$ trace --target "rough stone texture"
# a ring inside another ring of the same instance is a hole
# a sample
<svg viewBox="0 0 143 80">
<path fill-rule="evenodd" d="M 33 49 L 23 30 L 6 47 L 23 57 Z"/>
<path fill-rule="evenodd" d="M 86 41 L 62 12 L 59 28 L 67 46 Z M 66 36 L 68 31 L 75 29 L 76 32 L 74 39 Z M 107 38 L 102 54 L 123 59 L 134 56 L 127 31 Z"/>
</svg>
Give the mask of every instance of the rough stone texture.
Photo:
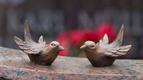
<svg viewBox="0 0 143 80">
<path fill-rule="evenodd" d="M 134 80 L 138 79 L 139 80 L 143 80 L 143 60 L 116 60 L 114 64 L 115 65 L 113 65 L 109 67 L 92 67 L 92 66 L 89 61 L 85 58 L 79 58 L 67 57 L 63 57 L 59 56 L 51 66 L 46 66 L 38 65 L 31 63 L 27 55 L 21 51 L 17 50 L 4 48 L 0 47 L 0 75 L 1 79 L 8 79 L 31 80 L 43 80 L 47 79 L 58 80 L 106 80 Z"/>
</svg>

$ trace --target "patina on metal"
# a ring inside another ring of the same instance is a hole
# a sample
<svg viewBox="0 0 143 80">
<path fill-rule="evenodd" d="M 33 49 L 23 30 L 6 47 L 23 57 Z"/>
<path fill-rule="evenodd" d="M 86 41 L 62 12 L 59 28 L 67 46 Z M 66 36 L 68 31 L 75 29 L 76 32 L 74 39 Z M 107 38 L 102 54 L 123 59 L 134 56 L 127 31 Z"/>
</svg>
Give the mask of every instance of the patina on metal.
<svg viewBox="0 0 143 80">
<path fill-rule="evenodd" d="M 60 43 L 56 41 L 52 41 L 51 43 L 47 44 L 46 43 L 45 39 L 44 41 L 42 34 L 40 37 L 38 41 L 38 43 L 34 42 L 31 37 L 31 34 L 29 30 L 28 22 L 26 19 L 24 27 L 24 37 L 25 41 L 24 41 L 21 39 L 15 36 L 14 35 L 14 40 L 17 45 L 18 45 L 20 49 L 28 55 L 31 61 L 32 62 L 38 64 L 51 65 L 52 61 L 53 63 L 54 61 L 57 57 L 60 51 L 63 51 L 64 49 Z"/>
<path fill-rule="evenodd" d="M 94 66 L 98 67 L 111 66 L 117 57 L 125 55 L 130 49 L 131 47 L 131 45 L 121 46 L 123 38 L 124 29 L 124 25 L 123 24 L 115 40 L 111 43 L 109 43 L 109 42 L 107 34 L 105 34 L 103 38 L 97 43 L 96 43 L 92 41 L 87 41 L 79 48 L 85 51 L 87 57 L 93 66 L 96 67 Z"/>
</svg>

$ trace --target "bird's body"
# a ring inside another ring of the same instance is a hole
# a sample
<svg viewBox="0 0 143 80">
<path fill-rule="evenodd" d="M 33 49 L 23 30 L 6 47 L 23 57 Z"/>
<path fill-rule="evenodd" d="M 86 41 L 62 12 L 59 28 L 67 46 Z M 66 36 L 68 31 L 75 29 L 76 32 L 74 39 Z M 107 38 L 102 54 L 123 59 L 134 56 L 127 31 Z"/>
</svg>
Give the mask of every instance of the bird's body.
<svg viewBox="0 0 143 80">
<path fill-rule="evenodd" d="M 86 41 L 82 47 L 81 45 L 81 50 L 82 48 L 85 52 L 87 57 L 93 66 L 103 67 L 104 66 L 108 66 L 112 65 L 116 58 L 117 57 L 121 56 L 126 54 L 126 53 L 131 47 L 131 45 L 121 46 L 121 45 L 123 38 L 123 33 L 124 27 L 122 26 L 120 31 L 116 39 L 111 43 L 109 43 L 108 36 L 105 34 L 103 38 L 97 43 L 96 44 L 92 41 Z"/>
<path fill-rule="evenodd" d="M 98 50 L 89 50 L 87 51 L 85 50 L 86 55 L 89 60 L 93 66 L 99 66 L 97 67 L 104 66 L 112 65 L 112 64 L 115 60 L 115 58 L 113 57 L 109 57 L 105 55 L 104 54 L 102 48 L 101 50 L 99 46 L 97 49 Z"/>
<path fill-rule="evenodd" d="M 24 35 L 25 41 L 24 41 L 21 39 L 15 36 L 14 39 L 15 43 L 19 46 L 20 49 L 28 55 L 31 61 L 32 62 L 38 64 L 43 64 L 50 65 L 57 57 L 60 51 L 63 51 L 64 49 L 60 43 L 56 41 L 52 41 L 51 43 L 47 44 L 46 43 L 43 38 L 43 36 L 40 36 L 39 41 L 38 39 L 38 43 L 37 43 L 32 40 L 28 25 L 28 23 L 26 20 L 24 30 Z"/>
<path fill-rule="evenodd" d="M 50 65 L 57 57 L 60 51 L 50 49 L 47 45 L 47 47 L 43 48 L 43 50 L 42 50 L 37 54 L 28 54 L 29 58 L 30 58 L 31 62 L 39 64 L 43 64 Z M 48 48 L 48 49 L 47 50 L 47 48 Z"/>
</svg>

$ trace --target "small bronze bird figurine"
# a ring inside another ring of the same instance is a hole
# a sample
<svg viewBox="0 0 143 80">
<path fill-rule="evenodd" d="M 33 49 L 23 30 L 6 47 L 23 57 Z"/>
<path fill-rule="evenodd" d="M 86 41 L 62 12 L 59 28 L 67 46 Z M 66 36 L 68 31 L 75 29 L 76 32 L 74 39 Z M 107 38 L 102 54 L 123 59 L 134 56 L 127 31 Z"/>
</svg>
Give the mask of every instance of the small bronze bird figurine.
<svg viewBox="0 0 143 80">
<path fill-rule="evenodd" d="M 63 51 L 64 49 L 60 43 L 56 41 L 52 41 L 51 43 L 47 44 L 46 45 L 45 39 L 44 41 L 42 34 L 40 37 L 38 41 L 38 43 L 34 42 L 31 37 L 30 31 L 29 30 L 28 21 L 26 20 L 24 27 L 24 37 L 25 41 L 24 41 L 21 39 L 15 36 L 14 39 L 15 43 L 18 45 L 20 49 L 28 55 L 31 61 L 32 62 L 38 64 L 51 65 L 51 64 L 57 57 L 60 51 Z"/>
<path fill-rule="evenodd" d="M 115 40 L 111 43 L 109 43 L 109 42 L 107 34 L 105 34 L 103 38 L 97 43 L 96 44 L 92 41 L 87 41 L 79 48 L 85 51 L 87 57 L 93 66 L 100 67 L 108 66 L 112 65 L 115 60 L 117 57 L 125 55 L 130 49 L 131 47 L 131 45 L 121 46 L 123 38 L 123 35 L 124 27 L 122 24 L 122 26 L 119 33 L 118 34 Z"/>
</svg>

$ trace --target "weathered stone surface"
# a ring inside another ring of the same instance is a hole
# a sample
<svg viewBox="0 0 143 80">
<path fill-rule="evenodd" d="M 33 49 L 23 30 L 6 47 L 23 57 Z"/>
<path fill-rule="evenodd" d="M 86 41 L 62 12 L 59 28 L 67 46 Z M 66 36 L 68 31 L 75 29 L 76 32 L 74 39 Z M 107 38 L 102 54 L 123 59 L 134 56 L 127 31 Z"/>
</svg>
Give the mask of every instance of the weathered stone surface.
<svg viewBox="0 0 143 80">
<path fill-rule="evenodd" d="M 92 66 L 89 61 L 85 58 L 79 58 L 67 57 L 63 57 L 59 56 L 51 66 L 46 66 L 38 65 L 31 63 L 27 55 L 24 53 L 18 50 L 4 48 L 0 47 L 0 75 L 1 79 L 8 79 L 31 80 L 36 79 L 43 80 L 47 79 L 58 80 L 73 80 L 71 79 L 78 80 L 103 80 L 107 79 L 112 80 L 110 79 L 117 80 L 137 80 L 135 79 L 143 80 L 143 60 L 116 60 L 114 64 L 115 65 L 113 65 L 109 67 L 92 67 Z"/>
</svg>

